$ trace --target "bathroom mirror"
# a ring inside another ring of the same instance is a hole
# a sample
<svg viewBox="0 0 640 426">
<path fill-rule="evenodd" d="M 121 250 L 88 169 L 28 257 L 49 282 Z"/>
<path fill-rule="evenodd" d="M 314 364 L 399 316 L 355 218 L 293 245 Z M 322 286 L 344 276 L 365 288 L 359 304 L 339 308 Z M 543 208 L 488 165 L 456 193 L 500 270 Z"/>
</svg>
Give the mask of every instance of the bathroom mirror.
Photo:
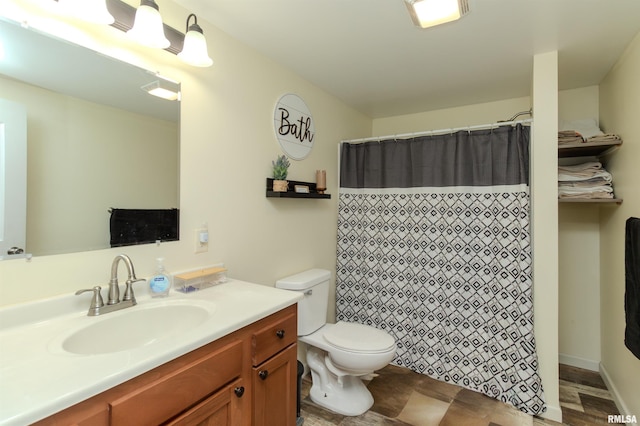
<svg viewBox="0 0 640 426">
<path fill-rule="evenodd" d="M 13 199 L 6 199 L 0 187 L 0 224 L 0 241 L 4 230 L 12 228 L 12 215 L 26 221 L 23 251 L 38 256 L 94 250 L 123 245 L 152 242 L 126 238 L 114 244 L 111 228 L 113 219 L 112 210 L 138 213 L 133 219 L 137 232 L 158 224 L 158 214 L 168 213 L 174 220 L 175 233 L 167 234 L 165 241 L 178 239 L 179 175 L 179 128 L 180 102 L 167 100 L 152 96 L 141 87 L 158 83 L 160 76 L 85 48 L 23 27 L 16 23 L 0 20 L 0 99 L 4 105 L 21 104 L 26 112 L 26 211 L 15 216 Z M 15 174 L 0 170 L 0 186 L 15 188 Z M 10 259 L 5 250 L 0 253 L 0 259 Z M 3 125 L 2 112 L 0 108 L 0 130 Z M 179 84 L 172 81 L 173 85 L 179 93 Z M 0 134 L 0 150 L 4 139 Z M 8 108 L 13 112 L 22 108 Z"/>
</svg>

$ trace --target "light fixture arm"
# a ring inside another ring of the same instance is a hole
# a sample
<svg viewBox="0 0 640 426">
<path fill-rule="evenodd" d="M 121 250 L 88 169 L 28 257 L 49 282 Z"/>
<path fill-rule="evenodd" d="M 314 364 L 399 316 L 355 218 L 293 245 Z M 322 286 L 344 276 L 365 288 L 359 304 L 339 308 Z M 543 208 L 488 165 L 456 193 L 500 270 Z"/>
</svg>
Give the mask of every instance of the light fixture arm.
<svg viewBox="0 0 640 426">
<path fill-rule="evenodd" d="M 197 21 L 197 17 L 195 14 L 191 13 L 188 17 L 186 23 L 186 29 L 185 33 L 187 33 L 190 31 L 196 31 L 202 34 L 203 34 L 203 32 L 202 28 L 198 25 Z M 193 22 L 190 26 L 189 22 L 193 16 Z"/>
</svg>

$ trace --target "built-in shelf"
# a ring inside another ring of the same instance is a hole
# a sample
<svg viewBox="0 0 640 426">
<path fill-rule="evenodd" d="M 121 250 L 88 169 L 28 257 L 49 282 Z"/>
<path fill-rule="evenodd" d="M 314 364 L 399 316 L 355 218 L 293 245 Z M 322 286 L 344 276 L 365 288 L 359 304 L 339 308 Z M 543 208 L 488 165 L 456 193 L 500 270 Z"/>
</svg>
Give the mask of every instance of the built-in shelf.
<svg viewBox="0 0 640 426">
<path fill-rule="evenodd" d="M 614 141 L 592 142 L 587 142 L 581 143 L 579 142 L 561 145 L 558 146 L 558 158 L 593 157 L 603 157 L 617 150 L 622 144 L 622 140 L 616 140 Z M 622 205 L 623 200 L 618 198 L 610 199 L 604 198 L 600 199 L 586 198 L 582 199 L 578 198 L 559 198 L 558 201 L 562 203 L 612 204 Z"/>
<path fill-rule="evenodd" d="M 287 192 L 279 192 L 273 191 L 273 178 L 267 178 L 266 183 L 266 197 L 281 198 L 293 198 L 316 199 L 331 199 L 331 194 L 321 194 L 317 192 L 316 184 L 311 182 L 294 181 L 290 180 L 288 182 L 288 188 Z M 309 187 L 309 193 L 303 193 L 295 192 L 295 185 L 301 185 Z"/>
<path fill-rule="evenodd" d="M 603 204 L 601 203 L 610 204 L 622 204 L 623 199 L 616 199 L 618 198 L 610 199 L 590 199 L 586 198 L 582 199 L 576 198 L 559 198 L 558 201 L 562 203 L 594 203 Z"/>
<path fill-rule="evenodd" d="M 566 144 L 558 146 L 558 158 L 577 157 L 600 157 L 609 154 L 619 148 L 622 143 L 621 139 L 616 141 L 596 142 L 574 143 Z"/>
</svg>

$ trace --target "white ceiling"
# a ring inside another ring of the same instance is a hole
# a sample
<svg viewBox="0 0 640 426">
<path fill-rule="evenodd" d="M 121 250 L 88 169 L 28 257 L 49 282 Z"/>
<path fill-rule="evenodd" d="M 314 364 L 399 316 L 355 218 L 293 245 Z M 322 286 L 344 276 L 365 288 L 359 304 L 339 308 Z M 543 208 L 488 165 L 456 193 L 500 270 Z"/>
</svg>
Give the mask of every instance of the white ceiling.
<svg viewBox="0 0 640 426">
<path fill-rule="evenodd" d="M 640 29 L 640 0 L 469 0 L 471 12 L 459 21 L 428 29 L 414 27 L 402 0 L 173 0 L 231 35 L 288 68 L 367 115 L 374 118 L 418 112 L 530 95 L 533 55 L 555 50 L 559 51 L 559 89 L 568 89 L 598 84 Z M 215 52 L 210 48 L 210 54 L 215 61 Z"/>
</svg>

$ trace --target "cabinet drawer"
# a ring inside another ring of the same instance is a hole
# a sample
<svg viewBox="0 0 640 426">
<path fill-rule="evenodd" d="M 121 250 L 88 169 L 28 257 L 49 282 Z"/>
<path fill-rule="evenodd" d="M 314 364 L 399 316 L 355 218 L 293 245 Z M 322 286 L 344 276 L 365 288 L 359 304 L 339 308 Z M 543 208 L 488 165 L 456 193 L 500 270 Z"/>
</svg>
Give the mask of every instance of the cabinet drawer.
<svg viewBox="0 0 640 426">
<path fill-rule="evenodd" d="M 242 341 L 236 340 L 211 353 L 189 363 L 169 374 L 117 399 L 110 402 L 112 425 L 136 425 L 159 424 L 171 418 L 201 400 L 232 380 L 241 375 L 242 369 Z"/>
<path fill-rule="evenodd" d="M 280 351 L 293 343 L 297 341 L 297 319 L 295 311 L 281 318 L 271 321 L 252 334 L 252 358 L 253 366 L 257 366 Z"/>
</svg>

